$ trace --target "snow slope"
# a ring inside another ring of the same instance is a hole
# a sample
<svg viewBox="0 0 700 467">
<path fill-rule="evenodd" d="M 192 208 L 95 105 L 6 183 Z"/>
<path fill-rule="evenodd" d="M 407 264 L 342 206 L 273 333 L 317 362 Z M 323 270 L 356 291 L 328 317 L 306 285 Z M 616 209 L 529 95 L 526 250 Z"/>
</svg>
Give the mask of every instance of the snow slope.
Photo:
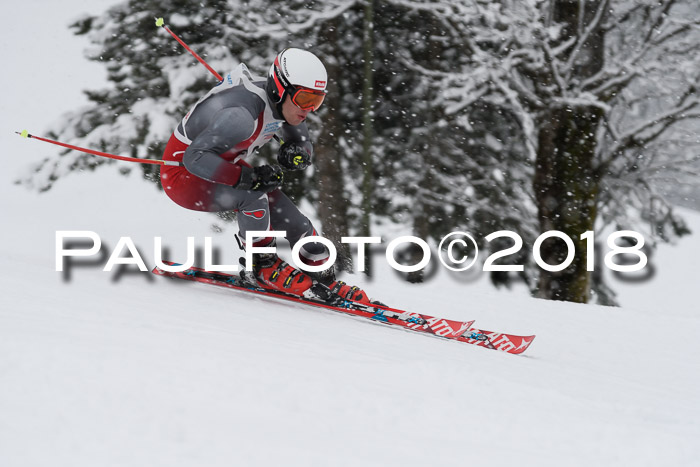
<svg viewBox="0 0 700 467">
<path fill-rule="evenodd" d="M 622 309 L 538 301 L 520 292 L 497 292 L 482 278 L 471 282 L 442 272 L 424 285 L 408 286 L 380 260 L 378 278 L 368 283 L 357 276 L 347 277 L 391 305 L 458 319 L 475 319 L 482 328 L 539 336 L 524 356 L 515 356 L 399 331 L 325 312 L 244 296 L 223 289 L 173 281 L 139 273 L 119 275 L 100 271 L 104 261 L 72 269 L 70 281 L 55 270 L 55 231 L 90 230 L 100 234 L 108 254 L 121 236 L 131 236 L 149 265 L 153 265 L 153 236 L 160 235 L 175 259 L 185 255 L 185 238 L 211 236 L 222 252 L 222 262 L 236 262 L 233 228 L 208 215 L 184 211 L 134 175 L 123 177 L 110 170 L 66 178 L 46 194 L 33 193 L 10 183 L 24 169 L 26 160 L 7 158 L 0 182 L 1 241 L 0 246 L 0 466 L 271 466 L 491 465 L 584 466 L 698 465 L 700 429 L 700 318 L 695 307 L 696 263 L 700 250 L 697 234 L 658 251 L 654 258 L 657 276 L 639 285 L 620 284 Z M 1 134 L 5 154 L 18 154 L 7 135 L 17 127 L 11 116 L 23 112 L 22 98 L 4 96 Z M 20 96 L 76 92 L 68 80 L 33 91 L 20 75 L 8 77 Z M 29 157 L 45 154 L 43 144 L 14 137 Z M 700 232 L 700 215 L 687 213 L 695 231 Z M 28 127 L 40 135 L 40 120 Z M 212 223 L 224 228 L 216 234 Z"/>
<path fill-rule="evenodd" d="M 105 172 L 74 177 L 45 196 L 4 185 L 1 210 L 10 229 L 3 229 L 0 328 L 0 466 L 69 465 L 452 465 L 488 460 L 491 465 L 622 465 L 695 464 L 700 450 L 695 441 L 700 433 L 699 346 L 700 320 L 691 305 L 652 311 L 630 308 L 616 309 L 539 301 L 517 293 L 497 292 L 481 283 L 468 285 L 444 274 L 421 286 L 407 286 L 385 267 L 380 279 L 362 285 L 392 305 L 460 319 L 475 319 L 482 328 L 539 335 L 529 350 L 520 357 L 393 330 L 321 311 L 292 307 L 203 285 L 177 282 L 144 274 L 110 275 L 97 264 L 73 269 L 69 282 L 54 270 L 54 231 L 89 229 L 100 233 L 106 246 L 113 247 L 121 235 L 129 235 L 152 266 L 152 236 L 161 234 L 175 256 L 184 255 L 184 237 L 213 235 L 225 254 L 221 261 L 233 263 L 232 227 L 217 236 L 209 228 L 211 217 L 181 210 L 152 188 L 138 181 Z M 696 241 L 677 247 L 696 252 Z"/>
</svg>

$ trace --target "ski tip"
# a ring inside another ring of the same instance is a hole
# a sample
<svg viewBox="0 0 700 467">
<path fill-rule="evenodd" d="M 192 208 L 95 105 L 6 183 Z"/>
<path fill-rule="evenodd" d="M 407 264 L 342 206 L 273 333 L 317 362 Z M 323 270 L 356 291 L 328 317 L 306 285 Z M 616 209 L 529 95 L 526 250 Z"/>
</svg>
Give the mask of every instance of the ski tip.
<svg viewBox="0 0 700 467">
<path fill-rule="evenodd" d="M 515 348 L 516 349 L 510 350 L 509 349 L 509 353 L 518 354 L 520 354 L 527 350 L 532 343 L 536 336 L 534 335 L 530 335 L 532 336 L 522 336 L 520 345 Z"/>
<path fill-rule="evenodd" d="M 158 27 L 162 27 L 164 24 L 164 20 L 161 16 L 160 18 L 156 18 L 155 26 L 156 25 Z"/>
</svg>

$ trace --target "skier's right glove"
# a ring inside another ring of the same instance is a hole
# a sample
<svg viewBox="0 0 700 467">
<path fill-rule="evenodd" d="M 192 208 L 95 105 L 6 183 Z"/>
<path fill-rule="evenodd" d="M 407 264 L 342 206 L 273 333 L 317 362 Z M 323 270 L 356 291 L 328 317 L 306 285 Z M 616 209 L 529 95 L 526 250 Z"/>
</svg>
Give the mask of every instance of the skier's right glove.
<svg viewBox="0 0 700 467">
<path fill-rule="evenodd" d="M 234 188 L 245 190 L 268 192 L 272 191 L 280 187 L 283 182 L 283 172 L 279 166 L 262 165 L 262 166 L 252 168 L 246 167 L 242 167 L 241 175 L 238 183 Z"/>
<path fill-rule="evenodd" d="M 311 162 L 311 155 L 308 150 L 301 145 L 294 143 L 285 143 L 280 146 L 277 159 L 281 166 L 288 170 L 303 170 L 310 166 Z"/>
</svg>

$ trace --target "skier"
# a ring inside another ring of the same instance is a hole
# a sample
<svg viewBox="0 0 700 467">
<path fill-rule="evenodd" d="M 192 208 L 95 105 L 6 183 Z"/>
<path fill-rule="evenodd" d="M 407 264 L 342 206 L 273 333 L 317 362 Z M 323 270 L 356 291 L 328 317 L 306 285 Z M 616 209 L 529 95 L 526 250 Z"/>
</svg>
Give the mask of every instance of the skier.
<svg viewBox="0 0 700 467">
<path fill-rule="evenodd" d="M 312 163 L 313 150 L 305 120 L 310 112 L 318 110 L 326 94 L 327 73 L 321 61 L 310 51 L 289 47 L 278 54 L 269 70 L 267 80 L 254 81 L 244 64 L 240 65 L 194 105 L 178 125 L 165 148 L 163 160 L 182 162 L 183 166 L 161 166 L 161 180 L 165 193 L 177 204 L 188 209 L 207 212 L 238 211 L 239 243 L 245 248 L 246 231 L 286 231 L 286 238 L 292 246 L 304 236 L 318 235 L 312 224 L 280 189 L 283 182 L 283 170 L 304 170 Z M 304 273 L 281 260 L 276 253 L 254 253 L 253 258 L 253 275 L 262 287 L 309 298 L 331 299 L 337 296 L 362 303 L 371 303 L 363 291 L 336 279 L 333 266 L 320 273 Z M 277 156 L 278 165 L 251 166 L 244 160 L 278 133 L 283 141 Z M 329 251 L 319 241 L 302 245 L 299 256 L 305 264 L 314 266 L 324 264 L 329 258 Z M 274 236 L 253 238 L 254 247 L 270 247 L 276 244 Z"/>
</svg>

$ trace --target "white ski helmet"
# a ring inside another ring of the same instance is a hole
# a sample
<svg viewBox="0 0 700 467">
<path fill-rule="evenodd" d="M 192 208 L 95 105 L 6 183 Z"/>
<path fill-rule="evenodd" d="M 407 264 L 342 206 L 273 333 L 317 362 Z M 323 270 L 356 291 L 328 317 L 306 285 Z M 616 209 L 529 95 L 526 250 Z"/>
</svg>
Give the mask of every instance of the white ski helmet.
<svg viewBox="0 0 700 467">
<path fill-rule="evenodd" d="M 325 67 L 318 57 L 308 51 L 296 48 L 288 48 L 278 54 L 269 70 L 266 89 L 271 101 L 281 110 L 281 106 L 287 93 L 291 96 L 293 102 L 301 108 L 314 111 L 319 108 L 326 94 L 327 74 Z"/>
</svg>

